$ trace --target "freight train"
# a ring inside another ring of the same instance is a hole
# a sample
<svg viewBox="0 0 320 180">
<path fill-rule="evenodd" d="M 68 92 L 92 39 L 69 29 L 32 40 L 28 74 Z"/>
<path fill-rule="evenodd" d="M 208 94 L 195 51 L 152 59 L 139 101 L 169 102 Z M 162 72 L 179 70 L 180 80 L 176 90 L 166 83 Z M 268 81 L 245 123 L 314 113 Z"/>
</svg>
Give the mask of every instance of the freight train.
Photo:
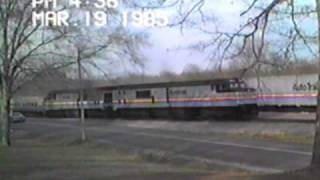
<svg viewBox="0 0 320 180">
<path fill-rule="evenodd" d="M 257 98 L 256 90 L 248 86 L 245 81 L 237 78 L 230 78 L 228 79 L 219 79 L 195 81 L 154 83 L 126 85 L 110 86 L 85 89 L 83 107 L 88 117 L 123 118 L 145 118 L 152 119 L 156 118 L 175 119 L 195 119 L 199 118 L 203 119 L 221 117 L 229 117 L 241 119 L 248 119 L 257 116 Z M 68 117 L 77 116 L 80 107 L 79 98 L 79 89 L 67 90 L 52 91 L 36 106 L 27 106 L 16 104 L 15 110 L 27 113 L 41 112 L 45 116 Z"/>
</svg>

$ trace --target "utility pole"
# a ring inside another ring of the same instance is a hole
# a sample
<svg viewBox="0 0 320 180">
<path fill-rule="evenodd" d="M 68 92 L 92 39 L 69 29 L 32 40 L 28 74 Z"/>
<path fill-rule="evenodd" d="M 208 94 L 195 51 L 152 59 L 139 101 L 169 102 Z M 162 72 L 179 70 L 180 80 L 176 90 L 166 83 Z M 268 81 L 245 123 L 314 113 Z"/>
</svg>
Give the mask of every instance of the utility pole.
<svg viewBox="0 0 320 180">
<path fill-rule="evenodd" d="M 84 101 L 84 95 L 83 80 L 82 75 L 81 58 L 81 51 L 78 47 L 77 50 L 77 57 L 78 71 L 79 89 L 79 107 L 80 115 L 81 133 L 81 139 L 82 141 L 86 141 L 85 123 L 85 118 Z"/>
</svg>

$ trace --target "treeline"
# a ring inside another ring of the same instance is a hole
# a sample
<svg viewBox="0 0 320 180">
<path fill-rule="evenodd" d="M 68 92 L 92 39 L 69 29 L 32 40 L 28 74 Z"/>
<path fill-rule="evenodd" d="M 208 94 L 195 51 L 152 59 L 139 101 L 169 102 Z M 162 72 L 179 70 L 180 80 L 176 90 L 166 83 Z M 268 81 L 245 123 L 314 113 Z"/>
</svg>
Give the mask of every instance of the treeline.
<svg viewBox="0 0 320 180">
<path fill-rule="evenodd" d="M 93 76 L 88 76 L 84 81 L 84 86 L 87 88 L 125 84 L 153 83 L 158 82 L 168 82 L 181 81 L 200 80 L 220 78 L 241 77 L 239 76 L 248 77 L 257 77 L 257 72 L 260 76 L 281 75 L 289 75 L 312 74 L 318 72 L 318 65 L 316 61 L 299 61 L 301 62 L 288 63 L 277 66 L 262 66 L 259 72 L 254 69 L 241 68 L 234 66 L 223 70 L 213 69 L 204 70 L 194 64 L 187 65 L 181 73 L 176 73 L 168 71 L 163 71 L 156 75 L 152 75 L 137 73 L 130 73 L 111 79 L 107 79 L 102 77 L 98 78 Z M 58 70 L 47 71 L 40 76 L 39 76 L 30 83 L 25 85 L 19 92 L 18 94 L 24 96 L 45 96 L 49 91 L 65 89 L 77 89 L 79 86 L 79 82 L 74 76 L 70 76 L 70 69 L 62 69 Z"/>
<path fill-rule="evenodd" d="M 248 69 L 245 67 L 237 67 L 235 66 L 220 70 L 218 69 L 213 69 L 203 70 L 198 66 L 194 64 L 187 65 L 181 73 L 176 73 L 168 71 L 163 71 L 156 75 L 149 75 L 133 73 L 127 74 L 112 80 L 107 81 L 106 84 L 110 85 L 123 84 L 149 83 L 156 82 L 167 82 L 178 81 L 201 80 L 219 78 L 245 77 L 256 77 L 257 75 L 264 76 L 290 75 L 313 74 L 318 72 L 318 63 L 315 61 L 298 61 L 300 62 L 291 63 L 291 62 L 283 64 L 265 65 L 261 66 L 259 70 L 255 69 Z"/>
</svg>

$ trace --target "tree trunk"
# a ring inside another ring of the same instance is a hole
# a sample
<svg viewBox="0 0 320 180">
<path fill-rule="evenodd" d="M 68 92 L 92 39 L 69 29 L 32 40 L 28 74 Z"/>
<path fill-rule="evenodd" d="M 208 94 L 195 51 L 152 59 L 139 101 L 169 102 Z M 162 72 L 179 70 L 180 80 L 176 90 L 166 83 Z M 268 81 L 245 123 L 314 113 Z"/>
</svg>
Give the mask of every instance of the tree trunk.
<svg viewBox="0 0 320 180">
<path fill-rule="evenodd" d="M 0 115 L 2 127 L 2 139 L 1 141 L 3 146 L 10 146 L 11 144 L 10 134 L 10 130 L 11 122 L 9 117 L 10 107 L 10 101 L 11 101 L 8 95 L 6 82 L 4 77 L 2 77 L 1 80 L 1 102 L 0 107 L 1 105 Z"/>
<path fill-rule="evenodd" d="M 320 53 L 320 0 L 316 0 L 316 5 L 318 24 L 317 23 L 318 31 L 318 64 L 319 62 L 318 69 L 318 79 L 317 98 L 317 105 L 316 116 L 315 135 L 314 140 L 313 153 L 311 165 L 320 167 L 320 55 L 319 57 Z"/>
<path fill-rule="evenodd" d="M 85 117 L 84 102 L 84 92 L 83 88 L 82 75 L 81 60 L 80 51 L 78 51 L 77 63 L 78 65 L 78 74 L 80 90 L 79 91 L 79 105 L 80 115 L 81 133 L 81 139 L 82 141 L 86 141 L 85 123 Z"/>
<path fill-rule="evenodd" d="M 1 110 L 0 115 L 2 127 L 2 139 L 1 141 L 4 146 L 10 146 L 10 120 L 8 117 L 7 109 L 8 103 L 7 105 L 8 93 L 8 89 L 7 76 L 8 72 L 9 54 L 8 27 L 9 22 L 8 18 L 8 14 L 6 14 L 1 18 L 3 18 L 1 24 L 3 26 L 2 33 L 2 40 L 1 44 L 3 48 L 1 52 L 3 57 L 1 60 L 2 60 L 1 64 L 0 77 L 1 75 L 0 81 L 1 81 L 0 85 L 1 101 L 0 108 Z M 5 3 L 5 6 L 7 6 L 7 3 Z"/>
</svg>

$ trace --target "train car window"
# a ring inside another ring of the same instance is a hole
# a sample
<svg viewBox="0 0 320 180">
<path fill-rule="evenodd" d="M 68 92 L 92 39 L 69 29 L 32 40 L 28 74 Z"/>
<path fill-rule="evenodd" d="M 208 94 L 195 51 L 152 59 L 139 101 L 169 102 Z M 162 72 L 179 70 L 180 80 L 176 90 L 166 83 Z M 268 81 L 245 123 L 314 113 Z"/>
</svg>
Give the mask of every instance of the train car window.
<svg viewBox="0 0 320 180">
<path fill-rule="evenodd" d="M 211 85 L 211 89 L 212 91 L 216 91 L 216 86 L 215 85 Z"/>
<path fill-rule="evenodd" d="M 151 98 L 151 91 L 149 90 L 146 90 L 142 91 L 136 91 L 136 98 L 139 99 L 146 99 Z"/>
<path fill-rule="evenodd" d="M 57 100 L 57 98 L 56 94 L 49 94 L 47 98 L 47 100 Z"/>
<path fill-rule="evenodd" d="M 216 85 L 216 87 L 215 88 L 217 93 L 219 93 L 223 90 L 222 89 L 220 85 Z"/>
<path fill-rule="evenodd" d="M 112 103 L 113 101 L 113 97 L 112 93 L 105 93 L 104 96 L 104 103 Z"/>
<path fill-rule="evenodd" d="M 222 86 L 220 85 L 216 85 L 216 89 L 215 87 L 217 93 L 223 92 L 222 91 Z"/>
<path fill-rule="evenodd" d="M 185 90 L 170 90 L 169 93 L 170 91 L 170 95 L 186 95 L 187 93 L 187 91 Z"/>
<path fill-rule="evenodd" d="M 85 93 L 83 96 L 83 100 L 86 101 L 88 100 L 88 94 Z"/>
</svg>

